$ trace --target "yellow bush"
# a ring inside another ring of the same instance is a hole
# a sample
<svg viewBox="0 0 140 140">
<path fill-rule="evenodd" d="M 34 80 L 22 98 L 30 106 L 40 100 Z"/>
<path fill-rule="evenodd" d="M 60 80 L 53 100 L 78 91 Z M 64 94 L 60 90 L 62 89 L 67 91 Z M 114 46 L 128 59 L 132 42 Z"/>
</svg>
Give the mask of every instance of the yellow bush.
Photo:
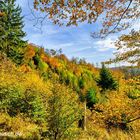
<svg viewBox="0 0 140 140">
<path fill-rule="evenodd" d="M 0 132 L 7 133 L 8 136 L 8 132 L 9 133 L 16 137 L 19 136 L 23 138 L 33 137 L 37 136 L 35 137 L 39 137 L 39 126 L 36 126 L 38 125 L 32 123 L 31 120 L 26 118 L 26 119 L 21 116 L 19 116 L 13 117 L 13 118 L 8 115 L 9 114 L 0 113 Z"/>
</svg>

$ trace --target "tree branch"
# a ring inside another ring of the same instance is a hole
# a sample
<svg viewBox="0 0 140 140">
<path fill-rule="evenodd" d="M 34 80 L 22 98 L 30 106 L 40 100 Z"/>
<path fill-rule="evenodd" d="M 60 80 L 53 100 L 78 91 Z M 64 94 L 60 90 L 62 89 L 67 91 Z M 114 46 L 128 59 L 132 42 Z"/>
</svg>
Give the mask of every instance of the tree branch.
<svg viewBox="0 0 140 140">
<path fill-rule="evenodd" d="M 110 33 L 112 33 L 119 25 L 123 17 L 129 8 L 133 0 L 130 0 L 130 1 L 127 7 L 123 13 L 122 14 L 119 20 L 114 28 L 110 31 L 109 31 L 107 35 Z"/>
<path fill-rule="evenodd" d="M 127 122 L 128 123 L 130 123 L 139 119 L 140 119 L 140 115 L 139 117 L 133 119 Z"/>
</svg>

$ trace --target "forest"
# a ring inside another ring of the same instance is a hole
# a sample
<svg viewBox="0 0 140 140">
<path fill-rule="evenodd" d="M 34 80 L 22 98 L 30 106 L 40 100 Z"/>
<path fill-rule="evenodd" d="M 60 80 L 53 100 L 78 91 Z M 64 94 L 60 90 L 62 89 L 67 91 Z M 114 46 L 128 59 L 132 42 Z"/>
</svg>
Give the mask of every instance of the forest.
<svg viewBox="0 0 140 140">
<path fill-rule="evenodd" d="M 24 32 L 24 17 L 22 17 L 22 11 L 21 7 L 16 5 L 16 0 L 0 0 L 0 140 L 140 140 L 140 30 L 132 30 L 130 33 L 121 35 L 115 43 L 118 53 L 116 53 L 115 58 L 101 63 L 101 67 L 98 67 L 88 62 L 83 58 L 75 58 L 69 59 L 60 48 L 56 50 L 30 43 L 24 39 L 26 32 Z M 77 26 L 82 22 L 86 21 L 91 24 L 97 20 L 99 15 L 106 13 L 106 19 L 104 20 L 102 29 L 97 33 L 90 34 L 93 38 L 97 36 L 101 38 L 105 37 L 109 34 L 125 30 L 129 27 L 129 19 L 140 19 L 140 5 L 139 0 L 100 0 L 96 2 L 85 0 L 50 0 L 33 0 L 34 11 L 39 10 L 47 15 L 42 19 L 37 19 L 42 23 L 47 17 L 55 24 L 62 26 Z M 121 61 L 126 61 L 132 65 L 109 68 L 108 65 Z M 120 24 L 121 19 L 124 23 Z M 126 18 L 128 22 L 126 23 Z M 123 49 L 126 51 L 121 51 Z"/>
</svg>

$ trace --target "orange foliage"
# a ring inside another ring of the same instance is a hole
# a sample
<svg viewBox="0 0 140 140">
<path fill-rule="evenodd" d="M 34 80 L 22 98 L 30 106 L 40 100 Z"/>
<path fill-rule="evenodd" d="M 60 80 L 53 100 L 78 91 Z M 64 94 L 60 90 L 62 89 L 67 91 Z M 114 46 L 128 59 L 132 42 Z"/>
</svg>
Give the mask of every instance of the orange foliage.
<svg viewBox="0 0 140 140">
<path fill-rule="evenodd" d="M 48 63 L 49 61 L 49 57 L 45 54 L 41 54 L 40 58 L 45 62 Z"/>
<path fill-rule="evenodd" d="M 49 65 L 53 67 L 54 68 L 56 68 L 60 67 L 60 62 L 59 64 L 58 59 L 54 58 L 49 58 Z"/>
<path fill-rule="evenodd" d="M 5 14 L 5 13 L 0 11 L 0 17 L 4 16 Z"/>
<path fill-rule="evenodd" d="M 69 61 L 67 57 L 63 54 L 62 54 L 57 57 L 65 62 L 65 63 Z"/>
<path fill-rule="evenodd" d="M 81 76 L 82 71 L 81 70 L 80 68 L 76 67 L 75 68 L 75 64 L 73 64 L 73 73 L 77 76 Z M 71 66 L 71 68 L 72 68 L 72 67 Z"/>
<path fill-rule="evenodd" d="M 32 44 L 28 44 L 27 48 L 26 46 L 25 55 L 24 54 L 25 58 L 26 59 L 30 59 L 34 57 L 35 56 L 35 52 L 34 47 Z"/>
<path fill-rule="evenodd" d="M 20 66 L 19 69 L 20 71 L 26 73 L 31 71 L 31 69 L 29 68 L 30 67 L 25 64 L 24 64 Z"/>
<path fill-rule="evenodd" d="M 41 12 L 46 13 L 46 16 L 53 21 L 54 24 L 70 26 L 72 25 L 76 25 L 76 27 L 79 23 L 87 21 L 89 23 L 93 23 L 97 21 L 99 16 L 102 15 L 103 19 L 100 23 L 103 25 L 98 34 L 98 32 L 92 34 L 93 38 L 95 36 L 101 35 L 103 37 L 109 34 L 110 33 L 114 33 L 114 31 L 120 31 L 129 27 L 130 21 L 133 19 L 139 19 L 140 15 L 138 11 L 139 11 L 139 0 L 106 0 L 108 1 L 102 0 L 97 0 L 99 1 L 93 0 L 43 0 L 34 0 L 34 7 L 36 10 L 40 10 Z M 121 24 L 119 24 L 120 22 L 121 20 Z"/>
</svg>

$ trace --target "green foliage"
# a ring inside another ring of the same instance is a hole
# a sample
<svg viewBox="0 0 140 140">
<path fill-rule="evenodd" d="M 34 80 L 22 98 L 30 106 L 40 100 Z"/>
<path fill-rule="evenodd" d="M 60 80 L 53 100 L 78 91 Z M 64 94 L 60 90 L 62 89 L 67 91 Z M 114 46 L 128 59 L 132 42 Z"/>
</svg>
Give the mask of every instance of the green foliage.
<svg viewBox="0 0 140 140">
<path fill-rule="evenodd" d="M 38 67 L 40 70 L 40 71 L 44 72 L 48 69 L 48 65 L 44 62 L 43 61 L 39 61 L 38 66 Z"/>
<path fill-rule="evenodd" d="M 79 79 L 78 85 L 79 83 L 79 87 L 80 89 L 84 89 L 85 85 L 86 84 L 84 79 L 81 77 Z"/>
<path fill-rule="evenodd" d="M 70 72 L 65 73 L 67 74 L 67 76 L 65 80 L 66 85 L 72 85 L 73 76 L 75 76 Z"/>
<path fill-rule="evenodd" d="M 136 76 L 132 78 L 127 80 L 127 82 L 128 88 L 127 86 L 128 90 L 127 92 L 126 92 L 128 97 L 131 99 L 139 99 L 140 97 L 140 77 L 138 76 Z"/>
<path fill-rule="evenodd" d="M 112 76 L 112 75 L 108 69 L 103 65 L 102 64 L 102 69 L 100 71 L 100 78 L 101 79 L 97 80 L 97 84 L 102 88 L 103 91 L 110 89 L 108 90 L 116 90 L 118 86 L 117 82 Z"/>
<path fill-rule="evenodd" d="M 41 75 L 42 78 L 43 76 L 43 80 L 46 81 L 50 78 L 49 77 L 48 72 L 43 72 Z"/>
<path fill-rule="evenodd" d="M 34 119 L 35 122 L 40 121 L 44 121 L 45 117 L 45 109 L 43 104 L 42 103 L 41 99 L 37 94 L 36 96 L 36 91 L 33 90 L 35 89 L 25 89 L 22 87 L 17 86 L 19 85 L 12 85 L 6 86 L 0 85 L 0 100 L 1 98 L 0 105 L 0 109 L 7 112 L 11 116 L 15 116 L 19 114 L 24 114 L 24 115 L 33 119 Z"/>
<path fill-rule="evenodd" d="M 24 47 L 26 42 L 21 39 L 26 36 L 25 35 L 25 34 L 22 29 L 23 29 L 24 25 L 22 19 L 23 21 L 23 17 L 21 17 L 21 11 L 22 11 L 20 7 L 15 5 L 15 0 L 8 0 L 4 1 L 0 1 L 0 8 L 2 13 L 3 11 L 4 15 L 5 16 L 0 16 L 0 43 L 1 41 L 0 50 L 5 53 L 6 53 L 8 57 L 9 57 L 15 62 L 18 64 L 20 64 L 22 61 L 23 56 L 23 52 L 22 48 Z"/>
<path fill-rule="evenodd" d="M 103 135 L 108 135 L 106 128 L 111 125 L 110 130 L 123 128 L 120 126 L 125 126 L 125 121 L 129 120 L 129 122 L 134 119 L 139 117 L 139 99 L 131 100 L 130 97 L 128 99 L 128 90 L 132 91 L 134 90 L 137 94 L 133 93 L 133 96 L 138 96 L 139 90 L 139 76 L 132 79 L 127 80 L 122 78 L 121 73 L 112 71 L 111 78 L 113 73 L 113 76 L 120 77 L 119 81 L 120 85 L 119 91 L 108 91 L 108 94 L 98 94 L 99 88 L 95 82 L 95 74 L 98 78 L 98 71 L 89 65 L 85 64 L 74 64 L 68 60 L 61 68 L 61 64 L 63 60 L 59 61 L 59 58 L 55 58 L 56 62 L 57 62 L 59 67 L 56 67 L 56 71 L 53 70 L 52 62 L 49 61 L 54 59 L 49 59 L 45 54 L 37 53 L 41 51 L 34 52 L 34 49 L 30 49 L 30 50 L 27 56 L 28 60 L 23 66 L 17 67 L 3 56 L 0 56 L 1 61 L 0 66 L 0 113 L 8 113 L 10 118 L 18 119 L 18 116 L 22 116 L 24 118 L 23 123 L 18 123 L 20 127 L 15 130 L 14 123 L 4 121 L 4 124 L 0 124 L 0 130 L 2 125 L 3 126 L 1 131 L 4 132 L 4 130 L 15 132 L 23 131 L 21 127 L 25 128 L 26 125 L 29 133 L 25 132 L 26 136 L 30 134 L 31 139 L 33 139 L 34 133 L 38 135 L 40 133 L 43 139 L 57 139 L 74 139 L 95 138 L 96 132 L 98 129 L 98 138 L 102 139 Z M 80 121 L 87 126 L 87 133 L 84 132 L 84 137 L 81 137 L 81 133 L 82 129 L 77 127 Z M 49 62 L 49 66 L 47 70 L 40 69 L 40 61 L 47 66 Z M 33 130 L 28 128 L 33 123 L 36 123 L 34 127 L 38 126 L 39 128 Z M 27 66 L 31 60 L 32 62 L 33 70 Z M 26 123 L 26 118 L 31 119 L 32 123 Z M 134 121 L 134 128 L 138 131 L 137 121 L 135 125 Z M 85 123 L 83 123 L 84 117 L 81 116 L 86 116 Z M 66 85 L 66 80 L 70 81 Z M 102 101 L 102 98 L 106 100 Z M 126 116 L 122 116 L 123 113 Z M 125 82 L 128 81 L 128 84 Z M 36 71 L 34 67 L 37 69 Z M 76 73 L 74 72 L 76 69 Z M 105 76 L 109 74 L 107 73 Z"/>
<path fill-rule="evenodd" d="M 48 137 L 53 140 L 56 139 L 58 140 L 63 139 L 71 139 L 75 137 L 78 131 L 78 127 L 77 129 L 78 124 L 78 120 L 80 120 L 82 115 L 80 107 L 80 103 L 79 103 L 77 95 L 70 90 L 66 88 L 62 85 L 58 84 L 54 84 L 52 90 L 52 94 L 49 99 L 48 105 L 48 120 L 47 118 L 49 134 Z"/>
<path fill-rule="evenodd" d="M 37 67 L 40 61 L 40 58 L 38 54 L 37 54 L 33 57 L 34 63 Z"/>
<path fill-rule="evenodd" d="M 128 94 L 127 92 L 128 97 L 132 99 L 136 99 L 140 98 L 140 89 L 131 89 L 133 90 L 129 90 Z"/>
<path fill-rule="evenodd" d="M 16 116 L 20 114 L 24 115 L 23 116 L 31 118 L 35 122 L 44 122 L 46 114 L 45 101 L 47 99 L 42 98 L 42 96 L 45 97 L 44 93 L 45 94 L 47 89 L 40 79 L 35 75 L 32 73 L 31 73 L 28 75 L 25 74 L 18 70 L 12 63 L 7 61 L 8 60 L 4 60 L 4 63 L 3 60 L 1 64 L 0 79 L 0 112 L 4 112 L 9 114 L 11 116 Z"/>
<path fill-rule="evenodd" d="M 28 64 L 32 69 L 35 69 L 34 61 L 30 60 Z"/>
<path fill-rule="evenodd" d="M 92 109 L 94 104 L 96 104 L 98 101 L 97 95 L 95 94 L 97 94 L 95 89 L 91 88 L 87 91 L 86 99 L 87 103 L 87 107 L 90 109 Z"/>
</svg>

